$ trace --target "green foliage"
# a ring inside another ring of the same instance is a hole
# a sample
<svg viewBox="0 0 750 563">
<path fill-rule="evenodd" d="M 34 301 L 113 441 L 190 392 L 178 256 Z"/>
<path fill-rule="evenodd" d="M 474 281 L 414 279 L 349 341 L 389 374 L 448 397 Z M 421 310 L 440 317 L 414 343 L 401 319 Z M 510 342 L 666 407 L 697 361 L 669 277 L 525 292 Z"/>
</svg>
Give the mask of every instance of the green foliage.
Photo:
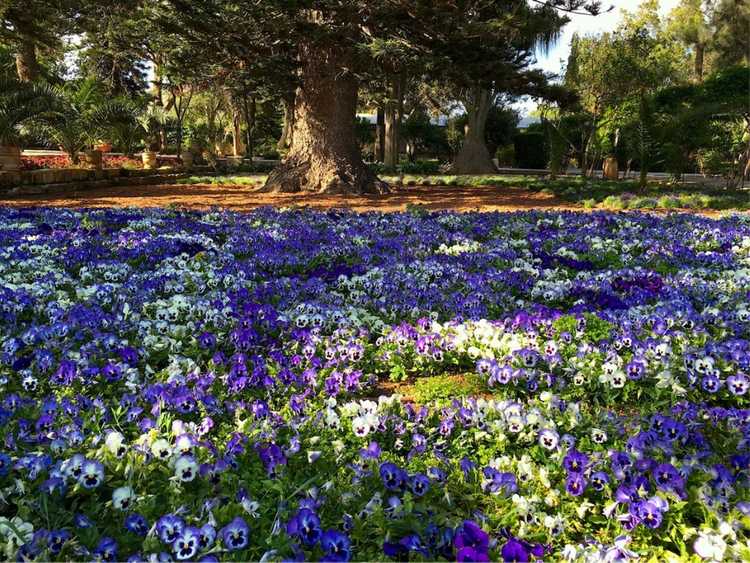
<svg viewBox="0 0 750 563">
<path fill-rule="evenodd" d="M 515 166 L 520 168 L 535 169 L 543 169 L 547 166 L 548 160 L 548 153 L 545 135 L 539 131 L 525 131 L 516 135 L 514 139 L 514 144 Z"/>
<path fill-rule="evenodd" d="M 411 160 L 421 153 L 426 153 L 436 155 L 448 155 L 452 150 L 446 132 L 446 128 L 432 123 L 429 115 L 424 111 L 417 110 L 412 112 L 401 124 L 399 133 L 401 138 L 407 143 L 407 150 Z M 458 128 L 454 126 L 453 131 L 459 132 Z M 413 172 L 418 173 L 423 171 L 414 169 Z M 407 164 L 413 165 L 418 163 L 411 162 Z M 423 172 L 437 172 L 437 170 L 427 171 Z"/>
<path fill-rule="evenodd" d="M 477 374 L 472 373 L 464 375 L 438 375 L 429 377 L 417 378 L 413 386 L 407 389 L 406 393 L 411 396 L 416 403 L 425 404 L 432 401 L 447 402 L 457 398 L 473 396 L 477 396 L 487 392 L 485 383 Z"/>
<path fill-rule="evenodd" d="M 0 78 L 0 145 L 14 145 L 18 143 L 24 128 L 48 110 L 54 98 L 54 94 L 50 88 L 42 84 L 22 83 L 13 78 Z"/>
<path fill-rule="evenodd" d="M 102 122 L 97 120 L 97 114 L 106 106 L 106 100 L 97 82 L 91 79 L 79 81 L 72 81 L 54 88 L 54 98 L 50 109 L 37 123 L 38 130 L 45 137 L 68 154 L 73 164 L 78 163 L 79 153 L 92 144 L 100 137 L 104 126 Z"/>
<path fill-rule="evenodd" d="M 711 19 L 713 29 L 712 46 L 717 56 L 719 67 L 741 63 L 748 64 L 750 55 L 750 18 L 750 4 L 740 0 L 718 0 L 715 4 Z"/>
<path fill-rule="evenodd" d="M 580 335 L 586 340 L 590 342 L 597 342 L 608 339 L 612 336 L 614 326 L 610 323 L 594 314 L 590 313 L 583 313 L 584 327 Z M 579 333 L 579 318 L 573 315 L 564 315 L 555 320 L 552 326 L 558 336 L 563 333 L 567 333 L 571 335 L 575 335 Z"/>
<path fill-rule="evenodd" d="M 91 123 L 100 133 L 110 140 L 127 155 L 132 155 L 136 148 L 142 141 L 146 135 L 146 131 L 140 120 L 144 110 L 134 102 L 125 99 L 106 102 L 92 111 L 91 118 Z"/>
<path fill-rule="evenodd" d="M 146 146 L 149 150 L 157 150 L 160 143 L 159 138 L 162 131 L 168 128 L 172 120 L 162 107 L 151 105 L 148 110 L 142 113 L 138 117 L 138 121 L 144 135 L 144 139 Z"/>
<path fill-rule="evenodd" d="M 750 124 L 744 116 L 747 111 L 747 101 L 750 97 L 750 66 L 737 66 L 722 70 L 710 76 L 701 84 L 682 85 L 662 90 L 655 97 L 655 110 L 663 158 L 669 171 L 678 176 L 686 170 L 693 159 L 710 170 L 723 173 L 731 181 L 741 174 L 746 158 L 741 155 L 747 150 L 747 142 L 743 140 L 743 134 L 749 130 Z"/>
<path fill-rule="evenodd" d="M 235 185 L 246 186 L 261 185 L 266 179 L 266 175 L 255 175 L 229 174 L 231 175 L 207 176 L 192 176 L 177 180 L 177 184 L 186 184 L 190 185 L 195 184 L 220 185 Z"/>
<path fill-rule="evenodd" d="M 515 159 L 515 147 L 513 143 L 498 147 L 495 156 L 498 160 L 499 166 L 504 167 L 508 167 L 513 166 Z"/>
</svg>

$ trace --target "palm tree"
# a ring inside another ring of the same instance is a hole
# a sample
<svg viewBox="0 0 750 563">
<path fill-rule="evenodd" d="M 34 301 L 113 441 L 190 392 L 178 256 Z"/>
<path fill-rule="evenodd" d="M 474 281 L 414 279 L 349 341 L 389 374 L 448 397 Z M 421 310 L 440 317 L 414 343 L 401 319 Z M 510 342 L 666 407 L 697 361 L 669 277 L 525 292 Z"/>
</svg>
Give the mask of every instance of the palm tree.
<svg viewBox="0 0 750 563">
<path fill-rule="evenodd" d="M 17 170 L 20 162 L 20 150 L 18 146 L 24 128 L 48 110 L 54 96 L 50 88 L 44 84 L 25 83 L 9 78 L 0 78 L 0 153 L 5 154 L 0 164 L 0 168 L 7 170 Z"/>
<path fill-rule="evenodd" d="M 115 144 L 121 148 L 126 156 L 131 157 L 137 147 L 147 135 L 147 131 L 141 123 L 141 118 L 143 114 L 143 110 L 133 102 L 128 100 L 116 100 L 106 103 L 94 111 L 92 115 L 92 121 L 96 126 L 98 130 L 104 132 Z"/>
<path fill-rule="evenodd" d="M 139 116 L 138 120 L 142 128 L 146 145 L 146 150 L 153 151 L 162 148 L 160 140 L 162 133 L 170 124 L 172 120 L 162 106 L 151 105 L 147 111 Z"/>
<path fill-rule="evenodd" d="M 96 81 L 90 79 L 78 82 L 71 82 L 59 87 L 54 87 L 54 101 L 51 108 L 37 123 L 39 131 L 46 138 L 52 141 L 68 154 L 73 164 L 79 164 L 79 153 L 94 143 L 102 129 L 102 124 L 95 119 L 97 112 L 105 103 L 104 98 Z"/>
</svg>

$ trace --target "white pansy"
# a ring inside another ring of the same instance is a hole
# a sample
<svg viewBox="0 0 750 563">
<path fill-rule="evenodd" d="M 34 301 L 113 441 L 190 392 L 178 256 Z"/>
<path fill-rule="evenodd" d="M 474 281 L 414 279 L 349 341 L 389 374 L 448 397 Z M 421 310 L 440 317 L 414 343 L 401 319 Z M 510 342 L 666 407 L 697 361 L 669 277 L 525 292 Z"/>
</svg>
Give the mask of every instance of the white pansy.
<svg viewBox="0 0 750 563">
<path fill-rule="evenodd" d="M 718 534 L 703 530 L 699 534 L 698 538 L 693 542 L 693 549 L 698 556 L 705 560 L 718 562 L 723 561 L 727 545 L 723 538 Z"/>
<path fill-rule="evenodd" d="M 125 511 L 131 508 L 133 500 L 135 499 L 135 495 L 133 489 L 127 486 L 123 486 L 113 490 L 112 500 L 112 504 L 114 508 Z"/>
<path fill-rule="evenodd" d="M 105 446 L 111 453 L 117 457 L 122 457 L 127 450 L 124 437 L 119 431 L 111 431 L 107 433 L 105 440 Z"/>
</svg>

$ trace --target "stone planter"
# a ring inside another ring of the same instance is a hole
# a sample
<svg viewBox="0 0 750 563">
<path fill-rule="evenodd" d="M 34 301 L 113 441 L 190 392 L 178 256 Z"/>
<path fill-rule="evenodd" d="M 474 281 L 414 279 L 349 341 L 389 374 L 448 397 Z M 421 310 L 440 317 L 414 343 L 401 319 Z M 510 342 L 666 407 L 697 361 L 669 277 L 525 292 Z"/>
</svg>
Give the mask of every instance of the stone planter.
<svg viewBox="0 0 750 563">
<path fill-rule="evenodd" d="M 184 151 L 180 153 L 180 158 L 182 162 L 182 167 L 188 171 L 192 167 L 194 159 L 193 153 L 189 151 Z"/>
<path fill-rule="evenodd" d="M 96 170 L 102 170 L 102 152 L 98 150 L 87 150 L 84 154 L 85 162 L 87 166 Z"/>
<path fill-rule="evenodd" d="M 0 170 L 5 171 L 15 171 L 20 169 L 21 165 L 21 155 L 19 147 L 17 146 L 0 145 Z"/>
<path fill-rule="evenodd" d="M 618 162 L 615 157 L 608 157 L 604 160 L 603 169 L 603 175 L 604 179 L 611 180 L 619 180 L 619 175 Z"/>
<path fill-rule="evenodd" d="M 144 151 L 141 156 L 143 164 L 144 169 L 155 169 L 157 165 L 157 153 L 153 151 Z"/>
</svg>

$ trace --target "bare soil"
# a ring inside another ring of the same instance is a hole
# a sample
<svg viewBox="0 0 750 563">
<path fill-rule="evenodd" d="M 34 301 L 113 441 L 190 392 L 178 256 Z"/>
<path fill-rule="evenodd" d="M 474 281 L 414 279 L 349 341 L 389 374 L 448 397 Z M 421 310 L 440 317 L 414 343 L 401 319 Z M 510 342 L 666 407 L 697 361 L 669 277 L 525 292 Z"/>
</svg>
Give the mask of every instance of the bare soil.
<svg viewBox="0 0 750 563">
<path fill-rule="evenodd" d="M 261 206 L 285 207 L 336 208 L 346 208 L 356 211 L 374 211 L 391 212 L 404 211 L 408 205 L 419 205 L 428 210 L 484 211 L 563 210 L 583 210 L 582 206 L 566 202 L 554 196 L 519 188 L 491 186 L 426 186 L 404 187 L 390 194 L 353 196 L 336 195 L 263 193 L 253 186 L 196 184 L 182 185 L 122 186 L 89 190 L 58 195 L 13 196 L 0 199 L 0 205 L 19 207 L 47 206 L 56 207 L 174 207 L 194 209 L 206 209 L 218 207 L 234 211 L 248 211 Z"/>
</svg>

